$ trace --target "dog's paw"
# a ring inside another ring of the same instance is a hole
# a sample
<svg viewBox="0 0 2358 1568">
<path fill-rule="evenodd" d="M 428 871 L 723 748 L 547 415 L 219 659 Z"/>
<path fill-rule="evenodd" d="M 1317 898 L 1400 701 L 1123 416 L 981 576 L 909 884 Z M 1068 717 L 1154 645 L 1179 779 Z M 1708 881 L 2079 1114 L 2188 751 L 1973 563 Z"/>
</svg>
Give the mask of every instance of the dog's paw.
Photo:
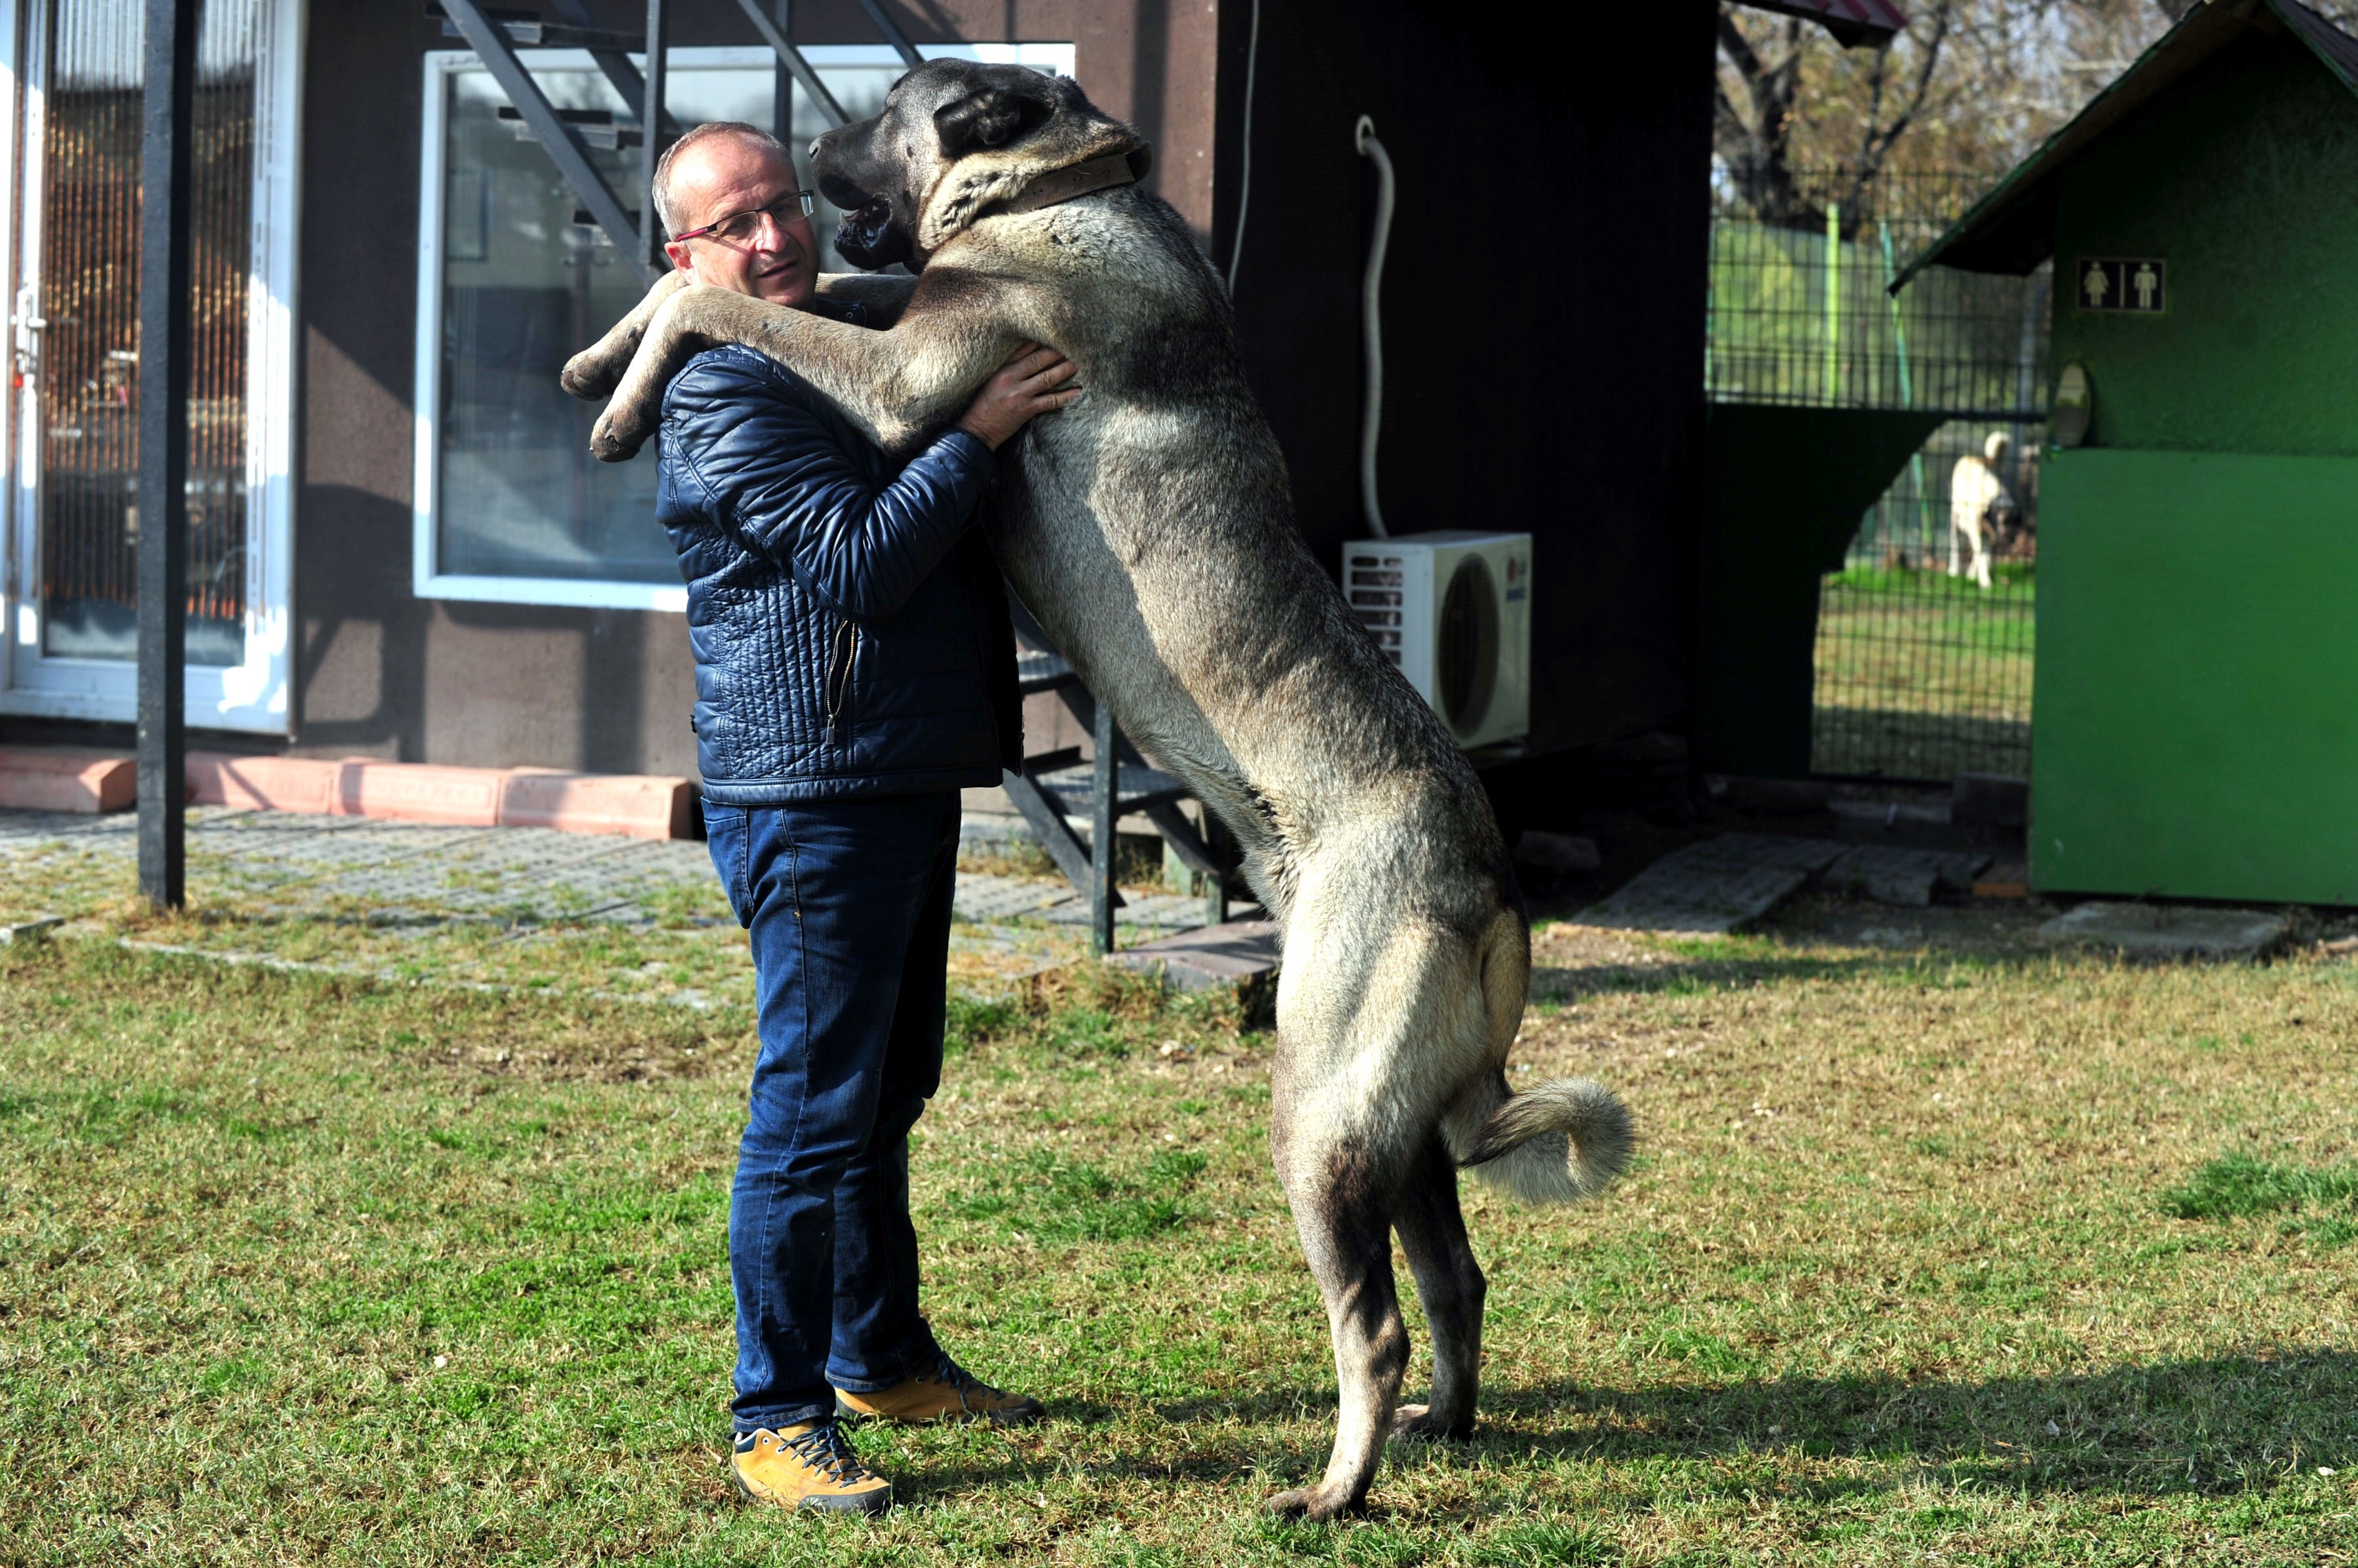
<svg viewBox="0 0 2358 1568">
<path fill-rule="evenodd" d="M 1312 1522 L 1325 1522 L 1359 1510 L 1363 1501 L 1323 1486 L 1316 1486 L 1281 1492 L 1265 1499 L 1263 1507 L 1266 1511 L 1280 1518 Z"/>
<path fill-rule="evenodd" d="M 634 416 L 634 411 L 610 406 L 593 425 L 590 445 L 593 456 L 602 462 L 620 462 L 634 457 L 647 438 L 649 433 L 643 421 Z"/>
<path fill-rule="evenodd" d="M 579 352 L 568 360 L 560 374 L 560 383 L 566 392 L 579 399 L 593 401 L 608 396 L 620 383 L 629 365 L 629 356 L 606 353 L 602 343 Z"/>
<path fill-rule="evenodd" d="M 1403 1405 L 1397 1409 L 1392 1419 L 1391 1434 L 1396 1439 L 1413 1441 L 1440 1441 L 1461 1442 L 1471 1439 L 1475 1429 L 1471 1417 L 1455 1423 L 1446 1423 L 1433 1416 L 1426 1405 Z"/>
</svg>

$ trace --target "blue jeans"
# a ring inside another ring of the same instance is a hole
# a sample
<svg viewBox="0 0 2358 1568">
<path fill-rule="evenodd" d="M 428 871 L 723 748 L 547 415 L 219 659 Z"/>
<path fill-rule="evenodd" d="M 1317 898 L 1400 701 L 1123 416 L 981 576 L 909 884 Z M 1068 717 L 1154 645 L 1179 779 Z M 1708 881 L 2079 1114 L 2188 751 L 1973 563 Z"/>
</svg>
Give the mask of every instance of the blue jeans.
<svg viewBox="0 0 2358 1568">
<path fill-rule="evenodd" d="M 945 793 L 752 807 L 705 805 L 710 853 L 738 918 L 749 930 L 756 973 L 759 1048 L 730 1206 L 730 1241 L 739 1353 L 732 1412 L 738 1432 L 782 1427 L 832 1413 L 835 1389 L 872 1393 L 934 1367 L 935 1346 L 918 1308 L 918 1259 L 908 1196 L 908 1133 L 939 1083 L 945 1021 L 946 966 L 961 797 Z"/>
</svg>

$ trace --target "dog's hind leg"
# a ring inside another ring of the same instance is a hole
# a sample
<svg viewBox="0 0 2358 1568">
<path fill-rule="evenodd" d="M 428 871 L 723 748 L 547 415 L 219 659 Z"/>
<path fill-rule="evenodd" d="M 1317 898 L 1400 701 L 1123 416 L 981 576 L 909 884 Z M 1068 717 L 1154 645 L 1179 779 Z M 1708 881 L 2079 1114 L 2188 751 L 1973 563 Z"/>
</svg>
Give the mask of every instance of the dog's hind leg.
<svg viewBox="0 0 2358 1568">
<path fill-rule="evenodd" d="M 1433 1376 L 1430 1404 L 1401 1406 L 1392 1419 L 1395 1434 L 1464 1439 L 1473 1434 L 1478 1385 L 1481 1334 L 1487 1283 L 1474 1256 L 1460 1209 L 1456 1165 L 1437 1139 L 1428 1142 L 1396 1201 L 1394 1222 L 1416 1283 L 1433 1338 Z"/>
<path fill-rule="evenodd" d="M 1274 1495 L 1266 1505 L 1279 1514 L 1325 1521 L 1360 1508 L 1390 1432 L 1392 1411 L 1408 1357 L 1408 1338 L 1399 1308 L 1391 1260 L 1390 1198 L 1399 1177 L 1353 1140 L 1316 1136 L 1282 1105 L 1274 1141 L 1300 1238 L 1328 1313 L 1340 1393 L 1339 1425 L 1327 1468 L 1319 1484 Z"/>
</svg>

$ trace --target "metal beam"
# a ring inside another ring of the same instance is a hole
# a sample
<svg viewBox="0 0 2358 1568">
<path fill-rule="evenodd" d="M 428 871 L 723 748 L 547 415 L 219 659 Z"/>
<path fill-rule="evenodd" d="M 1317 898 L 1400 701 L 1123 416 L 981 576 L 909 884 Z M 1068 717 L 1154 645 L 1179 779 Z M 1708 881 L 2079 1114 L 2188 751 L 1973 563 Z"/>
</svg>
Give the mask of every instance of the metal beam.
<svg viewBox="0 0 2358 1568">
<path fill-rule="evenodd" d="M 1002 784 L 1006 793 L 1033 829 L 1036 838 L 1077 892 L 1087 892 L 1091 882 L 1092 859 L 1088 849 L 1072 830 L 1058 804 L 1047 796 L 1032 778 L 1022 773 L 1003 769 Z"/>
<path fill-rule="evenodd" d="M 655 169 L 666 145 L 654 128 L 665 116 L 664 105 L 667 78 L 668 0 L 647 0 L 645 64 L 641 110 L 642 136 L 639 189 L 640 200 L 638 231 L 642 244 L 641 264 L 658 274 L 668 269 L 668 259 L 663 249 L 664 226 L 653 197 Z"/>
<path fill-rule="evenodd" d="M 776 22 L 764 12 L 759 0 L 737 0 L 739 6 L 760 35 L 837 127 L 849 124 L 848 114 Z"/>
<path fill-rule="evenodd" d="M 136 788 L 139 883 L 143 897 L 158 910 L 178 909 L 185 903 L 185 629 L 187 596 L 187 494 L 191 321 L 189 196 L 199 0 L 147 0 L 145 7 L 138 388 Z"/>
<path fill-rule="evenodd" d="M 1101 956 L 1115 951 L 1117 817 L 1119 795 L 1119 743 L 1110 705 L 1100 701 L 1096 708 L 1094 730 L 1094 782 L 1091 839 L 1091 937 L 1096 952 Z"/>
<path fill-rule="evenodd" d="M 592 59 L 627 104 L 637 105 L 644 102 L 645 89 L 639 70 L 623 51 L 593 48 L 590 51 Z M 550 0 L 556 10 L 575 27 L 587 30 L 596 28 L 596 19 L 584 0 Z M 676 139 L 682 129 L 667 112 L 661 115 L 659 128 L 665 140 Z"/>
<path fill-rule="evenodd" d="M 794 154 L 795 138 L 793 128 L 791 75 L 783 59 L 776 61 L 773 70 L 773 126 L 778 140 L 788 146 L 790 154 Z M 773 17 L 781 35 L 791 36 L 791 0 L 773 0 Z M 797 157 L 798 170 L 802 165 Z"/>
<path fill-rule="evenodd" d="M 860 0 L 862 8 L 891 45 L 900 55 L 906 65 L 913 69 L 923 62 L 922 56 L 899 29 L 876 0 Z"/>
<path fill-rule="evenodd" d="M 629 258 L 644 283 L 651 286 L 665 269 L 649 265 L 632 216 L 611 189 L 590 158 L 587 145 L 575 128 L 557 115 L 519 59 L 503 31 L 486 17 L 477 0 L 441 0 L 447 14 L 459 27 L 470 48 L 478 55 L 589 211 L 623 256 Z"/>
</svg>

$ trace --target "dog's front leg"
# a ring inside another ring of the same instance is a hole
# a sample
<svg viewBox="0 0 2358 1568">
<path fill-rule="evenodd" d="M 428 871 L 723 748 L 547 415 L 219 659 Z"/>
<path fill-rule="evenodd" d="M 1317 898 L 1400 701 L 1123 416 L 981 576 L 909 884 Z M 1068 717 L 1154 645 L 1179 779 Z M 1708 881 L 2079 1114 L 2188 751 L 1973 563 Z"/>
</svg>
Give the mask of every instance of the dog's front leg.
<svg viewBox="0 0 2358 1568">
<path fill-rule="evenodd" d="M 569 359 L 559 378 L 566 391 L 578 398 L 594 400 L 611 394 L 625 376 L 648 327 L 666 301 L 689 283 L 687 274 L 676 271 L 665 273 L 633 308 L 594 344 Z"/>
<path fill-rule="evenodd" d="M 905 451 L 957 416 L 1023 338 L 983 300 L 962 305 L 956 312 L 917 311 L 890 331 L 873 331 L 709 287 L 682 288 L 662 303 L 647 325 L 636 353 L 592 433 L 591 451 L 604 461 L 632 457 L 657 427 L 663 392 L 686 360 L 705 347 L 731 343 L 751 347 L 793 370 L 826 395 L 887 451 Z"/>
</svg>

